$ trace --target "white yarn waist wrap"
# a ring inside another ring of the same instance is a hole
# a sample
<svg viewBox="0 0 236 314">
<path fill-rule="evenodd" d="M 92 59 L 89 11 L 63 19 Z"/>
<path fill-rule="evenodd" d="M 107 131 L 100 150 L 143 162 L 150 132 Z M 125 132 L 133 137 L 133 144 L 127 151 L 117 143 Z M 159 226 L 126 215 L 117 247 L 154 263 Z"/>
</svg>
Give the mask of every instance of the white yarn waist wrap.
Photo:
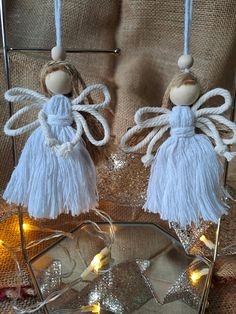
<svg viewBox="0 0 236 314">
<path fill-rule="evenodd" d="M 72 117 L 64 116 L 52 115 L 48 115 L 48 116 L 47 120 L 48 124 L 52 125 L 65 126 L 70 126 L 72 124 L 73 120 L 73 118 Z"/>
<path fill-rule="evenodd" d="M 195 133 L 195 128 L 192 126 L 188 127 L 186 127 L 172 128 L 170 132 L 171 136 L 180 137 L 190 137 L 194 135 Z"/>
</svg>

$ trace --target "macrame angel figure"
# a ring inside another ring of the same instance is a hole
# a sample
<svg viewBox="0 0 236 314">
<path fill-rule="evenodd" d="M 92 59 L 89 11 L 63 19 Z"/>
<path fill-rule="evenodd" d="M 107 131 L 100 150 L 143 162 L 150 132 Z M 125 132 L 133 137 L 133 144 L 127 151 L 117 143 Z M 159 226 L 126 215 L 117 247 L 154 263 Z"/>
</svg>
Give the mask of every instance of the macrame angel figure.
<svg viewBox="0 0 236 314">
<path fill-rule="evenodd" d="M 162 219 L 178 223 L 183 228 L 193 223 L 198 224 L 201 219 L 217 223 L 219 217 L 227 212 L 227 207 L 223 200 L 223 188 L 221 184 L 222 166 L 217 155 L 225 157 L 229 162 L 235 154 L 228 151 L 228 145 L 236 143 L 236 125 L 221 115 L 231 107 L 231 97 L 229 91 L 219 88 L 214 89 L 204 94 L 199 98 L 200 92 L 200 86 L 195 76 L 189 71 L 179 73 L 173 78 L 164 96 L 162 107 L 143 107 L 136 112 L 134 119 L 136 125 L 127 131 L 121 139 L 121 147 L 126 153 L 138 151 L 147 145 L 146 155 L 142 157 L 142 162 L 146 165 L 152 164 L 147 193 L 147 199 L 143 209 L 153 213 L 159 213 Z M 211 107 L 204 107 L 205 102 L 215 96 L 221 96 L 224 100 L 223 105 Z M 131 144 L 131 140 L 145 130 L 150 130 L 146 136 L 136 145 Z M 155 158 L 153 154 L 154 147 L 164 136 L 170 129 L 170 135 L 158 149 Z M 230 132 L 230 137 L 222 137 L 219 131 L 222 127 Z M 147 113 L 152 114 L 152 118 L 147 118 Z M 197 130 L 205 134 L 198 134 Z"/>
<path fill-rule="evenodd" d="M 27 207 L 30 216 L 37 218 L 55 218 L 62 213 L 70 213 L 74 216 L 87 211 L 96 207 L 98 199 L 96 187 L 96 175 L 95 166 L 91 157 L 99 155 L 97 147 L 105 145 L 109 139 L 109 125 L 98 111 L 107 107 L 110 101 L 110 95 L 107 88 L 101 84 L 88 86 L 79 95 L 78 86 L 78 73 L 74 66 L 65 61 L 51 61 L 43 67 L 41 74 L 41 84 L 44 95 L 25 88 L 12 88 L 5 93 L 5 98 L 9 101 L 15 103 L 27 103 L 24 107 L 16 112 L 7 122 L 4 129 L 5 133 L 10 136 L 17 136 L 29 131 L 34 130 L 28 139 L 21 154 L 18 164 L 13 172 L 3 196 L 8 203 L 13 203 Z M 35 110 L 38 110 L 38 119 L 17 129 L 11 129 L 18 119 Z M 100 92 L 104 94 L 104 101 L 96 104 L 85 104 L 85 99 L 90 96 L 90 92 Z"/>
</svg>

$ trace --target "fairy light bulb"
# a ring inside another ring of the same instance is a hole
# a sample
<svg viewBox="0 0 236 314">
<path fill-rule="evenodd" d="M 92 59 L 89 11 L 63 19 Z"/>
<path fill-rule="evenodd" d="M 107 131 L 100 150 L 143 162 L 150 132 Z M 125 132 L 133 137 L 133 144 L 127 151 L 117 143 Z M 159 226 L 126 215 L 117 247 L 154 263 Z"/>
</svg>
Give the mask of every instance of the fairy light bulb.
<svg viewBox="0 0 236 314">
<path fill-rule="evenodd" d="M 23 230 L 25 231 L 29 230 L 29 224 L 25 223 L 23 223 Z"/>
<path fill-rule="evenodd" d="M 208 239 L 207 238 L 205 235 L 203 235 L 200 237 L 200 241 L 202 241 L 209 249 L 214 250 L 215 248 L 215 244 L 211 241 Z"/>
<path fill-rule="evenodd" d="M 3 245 L 4 241 L 0 239 L 0 245 Z"/>
<path fill-rule="evenodd" d="M 100 253 L 96 255 L 91 263 L 92 267 L 93 265 L 93 270 L 96 272 L 98 272 L 101 267 L 103 266 L 101 261 L 103 257 Z"/>
<path fill-rule="evenodd" d="M 197 270 L 193 271 L 190 275 L 190 278 L 193 284 L 197 284 L 199 280 L 202 276 L 207 275 L 209 270 L 208 268 L 204 268 L 201 270 Z"/>
<path fill-rule="evenodd" d="M 93 308 L 92 313 L 95 313 L 100 314 L 100 312 L 101 308 L 100 303 L 98 303 L 94 305 Z"/>
<path fill-rule="evenodd" d="M 81 308 L 81 312 L 83 313 L 90 312 L 100 314 L 101 308 L 101 306 L 99 302 L 98 303 L 91 305 L 82 306 Z"/>
<path fill-rule="evenodd" d="M 198 271 L 193 271 L 190 277 L 192 282 L 195 283 L 201 278 L 200 272 Z"/>
<path fill-rule="evenodd" d="M 109 250 L 106 246 L 104 249 L 99 252 L 101 253 L 96 254 L 93 259 L 89 265 L 84 271 L 81 275 L 81 278 L 84 279 L 93 271 L 97 273 L 101 267 L 102 268 L 105 265 L 109 263 L 110 259 L 110 248 Z"/>
</svg>

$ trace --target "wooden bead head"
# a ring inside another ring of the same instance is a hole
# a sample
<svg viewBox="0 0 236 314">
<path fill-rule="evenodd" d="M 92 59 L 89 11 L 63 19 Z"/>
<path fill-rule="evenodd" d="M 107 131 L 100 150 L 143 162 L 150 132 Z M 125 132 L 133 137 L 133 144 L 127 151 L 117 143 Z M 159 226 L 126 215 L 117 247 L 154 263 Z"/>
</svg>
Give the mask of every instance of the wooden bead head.
<svg viewBox="0 0 236 314">
<path fill-rule="evenodd" d="M 40 77 L 40 81 L 42 92 L 47 96 L 51 96 L 57 94 L 67 95 L 69 94 L 75 97 L 79 94 L 79 73 L 73 65 L 66 61 L 51 61 L 44 65 L 41 71 Z"/>
<path fill-rule="evenodd" d="M 178 87 L 172 87 L 170 91 L 170 99 L 173 104 L 178 106 L 181 105 L 189 106 L 193 104 L 198 98 L 200 94 L 200 87 L 197 81 L 187 81 Z"/>
<path fill-rule="evenodd" d="M 200 85 L 196 77 L 190 72 L 181 72 L 174 76 L 167 89 L 163 98 L 163 102 L 162 106 L 166 108 L 170 108 L 170 109 L 175 105 L 185 105 L 189 106 L 195 103 L 195 102 L 198 98 L 200 96 L 201 88 L 200 90 Z"/>
</svg>

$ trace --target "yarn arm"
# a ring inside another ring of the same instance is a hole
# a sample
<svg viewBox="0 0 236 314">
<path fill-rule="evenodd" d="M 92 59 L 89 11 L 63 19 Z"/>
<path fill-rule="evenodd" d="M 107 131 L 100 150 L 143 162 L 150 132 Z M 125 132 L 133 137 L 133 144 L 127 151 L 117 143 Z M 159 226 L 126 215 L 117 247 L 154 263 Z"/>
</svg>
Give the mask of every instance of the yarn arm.
<svg viewBox="0 0 236 314">
<path fill-rule="evenodd" d="M 236 153 L 232 152 L 229 152 L 228 149 L 227 145 L 225 144 L 218 131 L 215 125 L 210 119 L 203 117 L 198 117 L 196 121 L 196 127 L 197 127 L 203 131 L 206 135 L 214 140 L 215 146 L 215 151 L 221 156 L 223 156 L 229 161 L 234 157 Z"/>
</svg>

